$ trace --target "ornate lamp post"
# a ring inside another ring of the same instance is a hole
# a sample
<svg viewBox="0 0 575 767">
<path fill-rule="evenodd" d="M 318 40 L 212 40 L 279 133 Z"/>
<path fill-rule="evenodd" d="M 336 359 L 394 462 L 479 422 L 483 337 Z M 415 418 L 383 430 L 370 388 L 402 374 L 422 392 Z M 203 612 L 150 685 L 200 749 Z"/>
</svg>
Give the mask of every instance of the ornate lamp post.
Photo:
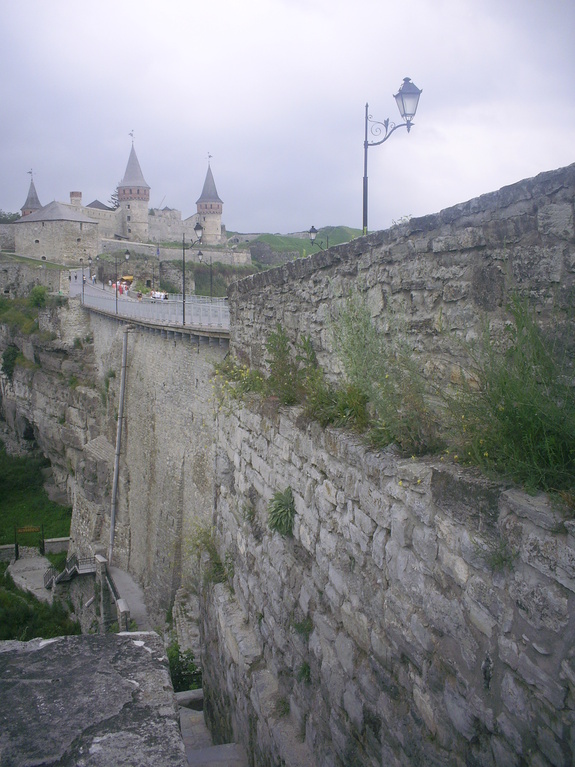
<svg viewBox="0 0 575 767">
<path fill-rule="evenodd" d="M 185 316 L 185 304 L 186 300 L 185 281 L 185 250 L 186 252 L 185 233 L 182 236 L 182 324 L 184 327 L 186 323 Z M 203 235 L 203 227 L 198 221 L 194 227 L 196 239 L 189 244 L 188 248 L 192 248 L 195 244 L 200 243 Z"/>
<path fill-rule="evenodd" d="M 93 261 L 92 257 L 90 255 L 88 258 L 89 272 L 88 277 L 91 281 L 91 268 Z"/>
<path fill-rule="evenodd" d="M 99 255 L 97 255 L 96 258 L 96 262 L 97 264 L 96 269 L 96 273 L 97 277 L 101 275 L 102 285 L 102 289 L 104 289 L 104 283 L 103 268 L 102 266 L 102 271 L 100 271 L 99 260 L 100 262 Z"/>
<path fill-rule="evenodd" d="M 399 127 L 406 127 L 409 133 L 413 119 L 417 110 L 419 98 L 422 91 L 415 86 L 409 78 L 405 78 L 397 94 L 394 95 L 400 114 L 404 122 L 397 125 L 388 119 L 382 122 L 374 121 L 368 111 L 368 103 L 365 107 L 364 167 L 363 186 L 363 234 L 367 235 L 368 223 L 368 182 L 367 169 L 368 147 L 383 144 Z M 371 123 L 370 133 L 374 136 L 381 136 L 383 127 L 385 132 L 382 139 L 374 141 L 368 141 L 368 123 Z"/>
<path fill-rule="evenodd" d="M 308 233 L 309 237 L 312 247 L 316 245 L 322 250 L 324 250 L 323 246 L 320 242 L 316 242 L 316 238 L 318 233 L 313 224 Z M 326 246 L 329 250 L 329 237 L 326 233 Z"/>
<path fill-rule="evenodd" d="M 82 282 L 82 288 L 81 297 L 82 305 L 84 302 L 84 261 L 83 257 L 80 257 L 80 260 L 82 272 L 81 276 Z"/>
<path fill-rule="evenodd" d="M 115 314 L 118 315 L 118 255 L 116 250 L 115 255 Z M 126 248 L 125 255 L 124 253 L 126 264 L 128 261 L 130 256 L 129 252 Z"/>
</svg>

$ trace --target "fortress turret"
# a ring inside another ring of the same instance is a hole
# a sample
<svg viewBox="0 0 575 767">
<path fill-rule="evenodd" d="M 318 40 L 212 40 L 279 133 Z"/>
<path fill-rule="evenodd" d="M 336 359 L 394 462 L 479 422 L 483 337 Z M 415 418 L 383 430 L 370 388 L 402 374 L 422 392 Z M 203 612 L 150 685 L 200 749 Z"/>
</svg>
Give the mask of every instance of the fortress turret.
<svg viewBox="0 0 575 767">
<path fill-rule="evenodd" d="M 32 171 L 29 171 L 31 178 L 30 185 L 27 198 L 21 210 L 22 216 L 24 217 L 42 208 L 41 204 L 38 197 L 33 180 Z"/>
<path fill-rule="evenodd" d="M 131 240 L 146 242 L 148 238 L 148 206 L 150 195 L 150 188 L 144 179 L 134 147 L 133 142 L 124 177 L 118 187 L 118 198 L 121 215 L 121 234 Z"/>
<path fill-rule="evenodd" d="M 197 209 L 197 218 L 204 229 L 203 240 L 204 244 L 219 244 L 222 239 L 222 215 L 223 203 L 218 195 L 210 165 L 209 164 L 202 192 L 200 198 L 196 201 Z"/>
</svg>

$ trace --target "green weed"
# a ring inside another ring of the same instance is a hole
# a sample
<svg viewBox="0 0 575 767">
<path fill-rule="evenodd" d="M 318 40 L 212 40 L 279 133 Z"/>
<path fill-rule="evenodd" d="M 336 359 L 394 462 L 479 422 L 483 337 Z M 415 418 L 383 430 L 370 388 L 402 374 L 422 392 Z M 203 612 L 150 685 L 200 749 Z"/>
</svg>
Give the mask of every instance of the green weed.
<svg viewBox="0 0 575 767">
<path fill-rule="evenodd" d="M 193 652 L 189 650 L 182 651 L 177 639 L 173 638 L 168 646 L 166 651 L 168 659 L 170 674 L 174 692 L 181 692 L 196 689 L 200 689 L 202 685 L 202 676 L 201 671 L 196 666 Z"/>
<path fill-rule="evenodd" d="M 572 385 L 572 372 L 565 358 L 539 328 L 526 301 L 514 296 L 509 307 L 511 321 L 507 327 L 506 338 L 493 339 L 490 327 L 486 328 L 479 347 L 471 351 L 472 367 L 466 376 L 462 393 L 452 398 L 449 409 L 454 415 L 453 424 L 455 441 L 461 454 L 484 469 L 511 478 L 531 491 L 535 490 L 572 492 L 575 487 L 575 390 Z"/>
<path fill-rule="evenodd" d="M 81 634 L 80 624 L 71 620 L 64 604 L 59 601 L 54 601 L 51 605 L 38 599 L 30 593 L 15 586 L 13 581 L 9 574 L 5 572 L 6 564 L 0 562 L 0 636 L 0 640 L 12 640 L 27 641 L 35 637 L 49 638 L 67 635 Z"/>
<path fill-rule="evenodd" d="M 268 526 L 272 531 L 276 531 L 285 537 L 292 535 L 294 521 L 296 511 L 291 487 L 287 487 L 284 491 L 277 491 L 274 495 L 268 506 Z"/>
</svg>

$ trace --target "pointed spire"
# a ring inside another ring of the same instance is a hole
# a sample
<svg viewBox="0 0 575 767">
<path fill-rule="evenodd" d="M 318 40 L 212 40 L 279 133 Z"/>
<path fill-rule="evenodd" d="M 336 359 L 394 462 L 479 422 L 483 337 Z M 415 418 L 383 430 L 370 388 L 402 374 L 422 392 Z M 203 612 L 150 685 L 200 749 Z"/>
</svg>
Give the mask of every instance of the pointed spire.
<svg viewBox="0 0 575 767">
<path fill-rule="evenodd" d="M 209 164 L 202 192 L 200 198 L 196 201 L 196 205 L 208 202 L 224 204 L 218 195 L 210 165 Z"/>
<path fill-rule="evenodd" d="M 22 216 L 25 216 L 38 210 L 42 207 L 36 191 L 33 179 L 33 171 L 31 170 L 27 172 L 31 175 L 30 185 L 27 198 L 22 208 L 21 207 Z"/>
<path fill-rule="evenodd" d="M 143 176 L 137 156 L 132 142 L 130 154 L 124 177 L 119 186 L 122 187 L 136 187 L 142 189 L 150 189 Z"/>
</svg>

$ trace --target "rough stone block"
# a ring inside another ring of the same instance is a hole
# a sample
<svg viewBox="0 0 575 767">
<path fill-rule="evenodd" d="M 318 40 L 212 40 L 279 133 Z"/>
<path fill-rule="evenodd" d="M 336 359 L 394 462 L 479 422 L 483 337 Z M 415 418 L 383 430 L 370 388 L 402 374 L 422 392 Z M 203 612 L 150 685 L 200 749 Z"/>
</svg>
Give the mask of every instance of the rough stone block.
<svg viewBox="0 0 575 767">
<path fill-rule="evenodd" d="M 337 637 L 335 643 L 335 647 L 336 657 L 350 678 L 354 676 L 356 650 L 354 642 L 344 634 L 340 633 Z"/>
<path fill-rule="evenodd" d="M 521 652 L 516 642 L 505 637 L 500 636 L 498 641 L 501 660 L 509 665 L 520 677 L 525 683 L 535 688 L 537 692 L 542 694 L 556 709 L 561 710 L 564 706 L 567 689 L 554 680 L 550 675 L 528 658 L 525 652 Z"/>
</svg>

